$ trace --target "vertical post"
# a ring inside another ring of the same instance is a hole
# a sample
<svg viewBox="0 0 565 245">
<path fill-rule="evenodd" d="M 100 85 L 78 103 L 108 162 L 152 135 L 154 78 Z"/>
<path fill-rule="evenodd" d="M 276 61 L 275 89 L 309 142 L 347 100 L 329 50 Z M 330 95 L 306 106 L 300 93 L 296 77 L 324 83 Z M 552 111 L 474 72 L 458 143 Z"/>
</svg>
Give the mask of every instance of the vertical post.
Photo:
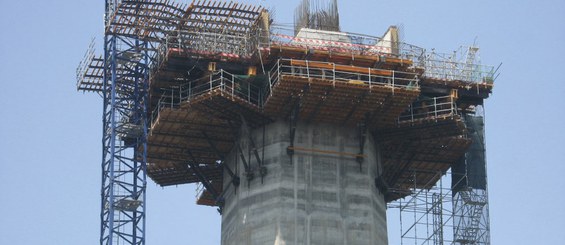
<svg viewBox="0 0 565 245">
<path fill-rule="evenodd" d="M 394 96 L 395 84 L 395 70 L 392 70 L 392 92 Z"/>
<path fill-rule="evenodd" d="M 372 77 L 371 73 L 372 69 L 370 68 L 369 68 L 368 72 L 369 84 L 369 88 L 371 92 L 372 90 L 372 79 L 371 75 Z"/>
<path fill-rule="evenodd" d="M 307 61 L 306 59 L 306 67 L 307 77 L 310 78 L 309 63 L 308 59 Z"/>
<path fill-rule="evenodd" d="M 332 68 L 333 66 L 332 70 L 333 76 L 333 87 L 335 87 L 336 77 L 335 63 L 332 63 Z"/>
<path fill-rule="evenodd" d="M 434 116 L 437 121 L 437 97 L 434 97 Z"/>
<path fill-rule="evenodd" d="M 271 94 L 272 90 L 272 76 L 271 71 L 268 72 L 269 82 L 268 80 L 269 84 L 268 83 L 269 90 L 268 95 Z"/>
<path fill-rule="evenodd" d="M 414 122 L 414 109 L 412 104 L 411 103 L 409 107 L 410 107 L 411 118 L 411 122 Z"/>
<path fill-rule="evenodd" d="M 220 78 L 220 82 L 219 86 L 221 91 L 225 90 L 224 89 L 224 73 L 222 69 L 221 71 Z"/>
</svg>

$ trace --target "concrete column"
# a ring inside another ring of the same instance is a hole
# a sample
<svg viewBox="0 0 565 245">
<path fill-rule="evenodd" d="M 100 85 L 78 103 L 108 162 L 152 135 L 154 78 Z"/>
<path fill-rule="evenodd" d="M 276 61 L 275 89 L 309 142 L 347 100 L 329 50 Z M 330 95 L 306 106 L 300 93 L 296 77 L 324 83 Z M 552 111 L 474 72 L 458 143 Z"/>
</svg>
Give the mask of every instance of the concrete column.
<svg viewBox="0 0 565 245">
<path fill-rule="evenodd" d="M 278 121 L 266 126 L 265 132 L 264 165 L 269 170 L 262 183 L 255 158 L 247 153 L 249 143 L 246 135 L 242 135 L 240 141 L 246 160 L 254 168 L 255 180 L 247 181 L 242 161 L 234 151 L 227 158 L 227 163 L 241 178 L 241 185 L 237 188 L 230 184 L 231 178 L 225 173 L 225 205 L 222 217 L 222 245 L 284 245 L 345 244 L 350 245 L 387 244 L 386 215 L 386 204 L 383 196 L 375 187 L 374 180 L 377 174 L 377 169 L 382 167 L 379 153 L 374 139 L 368 135 L 364 148 L 365 157 L 361 170 L 354 157 L 296 151 L 291 160 L 286 150 L 290 141 L 289 122 Z M 339 152 L 358 153 L 360 145 L 357 129 L 323 124 L 308 124 L 298 122 L 294 146 L 305 148 Z M 257 129 L 251 132 L 261 156 L 263 143 L 263 129 Z"/>
</svg>

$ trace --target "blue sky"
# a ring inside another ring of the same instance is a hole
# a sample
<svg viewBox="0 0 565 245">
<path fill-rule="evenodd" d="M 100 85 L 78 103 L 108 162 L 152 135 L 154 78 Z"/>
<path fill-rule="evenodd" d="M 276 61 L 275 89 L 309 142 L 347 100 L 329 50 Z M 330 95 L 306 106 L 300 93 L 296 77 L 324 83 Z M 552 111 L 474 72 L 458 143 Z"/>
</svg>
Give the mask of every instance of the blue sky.
<svg viewBox="0 0 565 245">
<path fill-rule="evenodd" d="M 502 74 L 496 82 L 493 96 L 486 101 L 487 151 L 490 199 L 491 233 L 493 244 L 562 244 L 565 239 L 565 161 L 563 141 L 565 137 L 565 76 L 560 73 L 565 65 L 565 0 L 524 1 L 448 0 L 429 1 L 407 0 L 390 1 L 339 1 L 343 31 L 381 35 L 389 25 L 404 24 L 405 42 L 446 52 L 471 44 L 477 36 L 483 63 L 495 65 L 502 62 Z M 75 70 L 93 36 L 102 34 L 103 1 L 82 0 L 22 1 L 0 0 L 0 178 L 0 244 L 97 244 L 99 235 L 101 136 L 102 100 L 97 95 L 77 93 L 75 86 Z M 213 208 L 195 206 L 194 186 L 161 188 L 149 181 L 148 189 L 147 244 L 220 244 L 220 217 Z M 299 0 L 277 1 L 251 0 L 250 3 L 262 3 L 276 9 L 277 21 L 291 24 L 293 11 Z"/>
</svg>

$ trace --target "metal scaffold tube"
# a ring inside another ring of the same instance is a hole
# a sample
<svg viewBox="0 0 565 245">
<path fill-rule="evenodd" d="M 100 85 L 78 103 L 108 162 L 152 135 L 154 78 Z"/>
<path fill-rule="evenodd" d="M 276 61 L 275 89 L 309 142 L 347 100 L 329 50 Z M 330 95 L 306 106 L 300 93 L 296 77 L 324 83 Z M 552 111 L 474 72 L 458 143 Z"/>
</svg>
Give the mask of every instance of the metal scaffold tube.
<svg viewBox="0 0 565 245">
<path fill-rule="evenodd" d="M 147 90 L 148 68 L 147 42 L 107 33 L 104 38 L 104 71 L 102 93 L 104 101 L 103 116 L 103 137 L 101 223 L 100 244 L 104 245 L 119 244 L 145 244 L 145 211 L 147 127 Z M 119 1 L 106 1 L 106 18 L 112 15 Z M 112 19 L 106 19 L 106 26 L 110 23 Z"/>
</svg>

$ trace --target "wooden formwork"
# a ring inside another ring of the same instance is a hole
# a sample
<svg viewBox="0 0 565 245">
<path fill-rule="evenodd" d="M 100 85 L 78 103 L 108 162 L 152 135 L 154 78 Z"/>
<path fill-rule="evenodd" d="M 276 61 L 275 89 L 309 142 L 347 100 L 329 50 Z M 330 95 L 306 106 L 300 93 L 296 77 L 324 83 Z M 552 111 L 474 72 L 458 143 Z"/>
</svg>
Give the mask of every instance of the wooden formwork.
<svg viewBox="0 0 565 245">
<path fill-rule="evenodd" d="M 392 201 L 410 194 L 410 190 L 417 188 L 429 189 L 434 186 L 441 176 L 458 160 L 464 155 L 471 143 L 470 139 L 466 138 L 466 126 L 458 115 L 423 118 L 416 120 L 408 120 L 399 122 L 395 127 L 382 128 L 375 132 L 375 137 L 382 143 L 384 178 L 391 191 L 387 195 L 387 201 Z"/>
<path fill-rule="evenodd" d="M 408 194 L 410 190 L 415 188 L 424 189 L 428 189 L 434 186 L 441 176 L 458 160 L 464 155 L 471 143 L 471 140 L 460 136 L 445 137 L 422 140 L 401 140 L 391 141 L 383 143 L 383 156 L 385 181 L 389 185 L 390 191 L 387 201 L 391 201 L 398 198 L 403 197 L 402 193 Z"/>
<path fill-rule="evenodd" d="M 472 95 L 472 97 L 477 97 L 482 100 L 488 98 L 491 93 L 494 86 L 492 83 L 485 82 L 481 83 L 468 82 L 457 80 L 442 79 L 426 77 L 422 77 L 420 83 L 424 86 L 431 88 L 440 88 L 453 89 L 459 91 L 458 93 L 463 97 L 467 96 Z"/>
<path fill-rule="evenodd" d="M 273 86 L 271 95 L 267 100 L 264 106 L 265 115 L 275 118 L 288 116 L 295 103 L 300 103 L 300 119 L 312 122 L 324 122 L 343 125 L 354 125 L 366 119 L 368 114 L 371 126 L 377 127 L 393 123 L 404 110 L 412 103 L 419 93 L 418 89 L 398 88 L 376 84 L 372 85 L 356 82 L 352 80 L 332 80 L 289 75 L 282 75 L 280 80 Z"/>
<path fill-rule="evenodd" d="M 218 206 L 217 199 L 215 199 L 213 195 L 207 190 L 203 190 L 201 194 L 197 197 L 197 201 L 195 202 L 199 205 L 210 206 Z M 221 193 L 223 190 L 223 183 L 222 179 L 217 179 L 219 180 L 213 180 L 211 184 L 215 190 L 219 191 Z"/>
<path fill-rule="evenodd" d="M 410 121 L 410 120 L 398 122 L 396 126 L 383 128 L 379 129 L 376 133 L 376 137 L 381 141 L 385 142 L 399 140 L 424 140 L 429 139 L 464 135 L 466 131 L 466 127 L 462 121 L 459 115 L 452 115 L 454 116 L 438 117 L 432 117 Z"/>
<path fill-rule="evenodd" d="M 193 170 L 187 167 L 188 162 L 215 166 L 218 160 L 226 156 L 233 147 L 236 137 L 237 131 L 241 125 L 241 116 L 244 117 L 250 127 L 255 127 L 270 121 L 259 114 L 259 108 L 239 98 L 235 97 L 216 89 L 183 103 L 177 108 L 165 108 L 161 109 L 150 129 L 148 140 L 148 174 L 157 184 L 164 185 L 198 182 Z M 218 175 L 218 170 L 206 170 L 212 174 Z"/>
<path fill-rule="evenodd" d="M 392 56 L 384 53 L 380 56 L 374 55 L 367 55 L 349 52 L 344 52 L 320 50 L 311 49 L 295 45 L 282 45 L 273 43 L 269 49 L 263 51 L 265 58 L 270 60 L 277 59 L 281 57 L 292 59 L 309 60 L 316 61 L 333 62 L 338 64 L 358 66 L 359 67 L 377 67 L 385 69 L 392 69 L 405 71 L 412 70 L 413 61 L 408 59 L 404 59 Z"/>
</svg>

